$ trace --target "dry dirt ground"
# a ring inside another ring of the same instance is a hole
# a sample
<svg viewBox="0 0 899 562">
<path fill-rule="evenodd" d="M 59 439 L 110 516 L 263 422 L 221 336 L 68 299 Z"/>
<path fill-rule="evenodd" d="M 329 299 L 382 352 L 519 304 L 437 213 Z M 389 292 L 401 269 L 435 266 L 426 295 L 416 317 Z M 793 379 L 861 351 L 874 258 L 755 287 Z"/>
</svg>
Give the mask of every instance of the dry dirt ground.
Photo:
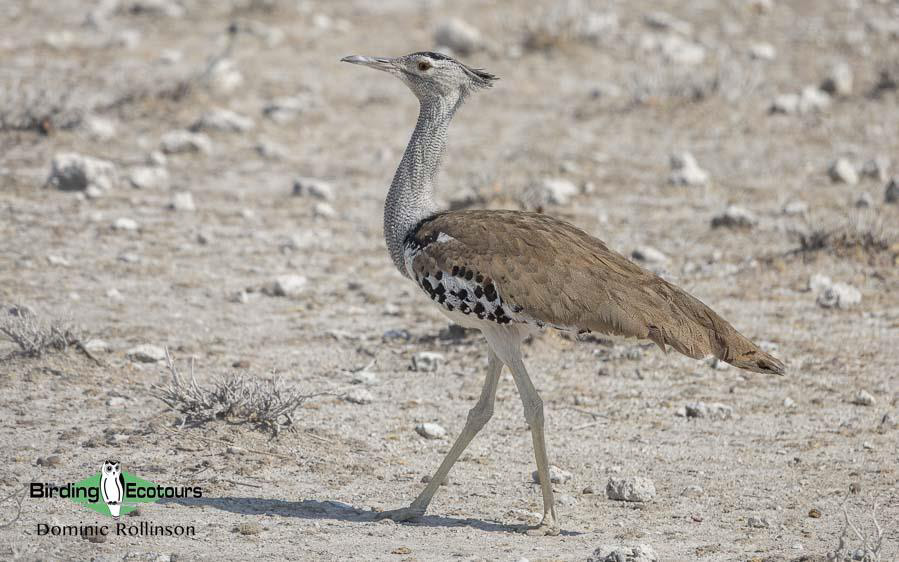
<svg viewBox="0 0 899 562">
<path fill-rule="evenodd" d="M 74 537 L 37 536 L 37 523 L 64 525 L 108 522 L 66 500 L 25 499 L 18 519 L 0 530 L 0 557 L 7 559 L 199 559 L 584 560 L 601 544 L 651 545 L 661 560 L 818 560 L 837 548 L 844 523 L 842 504 L 862 531 L 872 532 L 872 507 L 884 529 L 882 559 L 899 557 L 899 411 L 899 294 L 894 229 L 899 210 L 884 200 L 885 179 L 863 176 L 856 185 L 831 181 L 827 167 L 840 156 L 857 166 L 880 155 L 899 165 L 899 102 L 894 83 L 899 52 L 899 3 L 887 1 L 518 2 L 207 0 L 93 2 L 24 0 L 5 4 L 0 36 L 4 128 L 0 139 L 0 303 L 26 305 L 44 317 L 67 316 L 110 346 L 98 365 L 74 349 L 37 358 L 12 355 L 0 363 L 0 498 L 0 524 L 16 517 L 16 499 L 27 482 L 71 483 L 95 472 L 105 458 L 118 458 L 128 471 L 159 484 L 203 486 L 203 499 L 152 503 L 135 520 L 196 526 L 196 537 L 112 537 L 100 544 Z M 543 211 L 573 222 L 625 254 L 647 244 L 666 254 L 665 273 L 787 362 L 787 376 L 767 377 L 687 359 L 642 344 L 539 334 L 525 348 L 526 362 L 545 401 L 550 461 L 573 475 L 556 487 L 563 534 L 537 539 L 517 532 L 541 510 L 530 437 L 511 379 L 503 375 L 494 418 L 461 458 L 424 518 L 412 524 L 375 523 L 372 512 L 406 505 L 447 452 L 481 386 L 486 350 L 477 333 L 451 337 L 444 316 L 391 266 L 381 236 L 382 200 L 418 110 L 412 94 L 386 75 L 337 62 L 347 54 L 395 55 L 434 48 L 434 29 L 451 16 L 479 27 L 486 47 L 463 58 L 502 77 L 495 87 L 469 100 L 451 127 L 440 195 L 458 205 L 519 208 L 534 204 L 527 187 L 544 177 L 565 178 L 583 189 L 564 204 L 546 204 Z M 130 361 L 125 352 L 140 343 L 169 347 L 183 371 L 192 357 L 200 384 L 231 373 L 253 378 L 276 377 L 301 391 L 334 393 L 311 398 L 294 415 L 293 431 L 272 432 L 225 420 L 190 426 L 151 394 L 169 376 L 164 364 Z M 168 155 L 169 187 L 133 189 L 126 178 L 171 130 L 184 129 L 216 106 L 251 117 L 256 127 L 244 132 L 210 132 L 212 152 Z M 112 161 L 119 171 L 119 184 L 95 199 L 45 186 L 53 155 L 71 151 Z M 819 112 L 770 114 L 773 98 L 819 84 L 839 61 L 850 65 L 853 89 Z M 850 220 L 886 244 L 832 243 L 818 251 L 799 252 L 799 234 L 835 228 Z M 819 307 L 807 281 L 816 272 L 859 289 L 862 302 L 845 309 Z M 610 475 L 652 479 L 658 494 L 646 504 L 611 501 L 604 493 Z M 690 151 L 712 178 L 706 186 L 669 185 L 669 154 Z M 335 187 L 333 201 L 291 195 L 295 175 L 324 179 Z M 733 203 L 758 217 L 751 228 L 711 228 L 710 220 Z M 260 289 L 283 274 L 303 275 L 309 282 L 292 297 L 267 296 Z M 730 419 L 688 418 L 677 414 L 696 400 L 732 407 Z M 419 351 L 440 352 L 445 362 L 434 372 L 411 371 L 411 357 Z M 342 398 L 365 367 L 372 403 L 356 404 Z M 297 115 L 265 115 L 272 99 L 299 99 Z M 445 439 L 425 440 L 413 430 L 421 422 L 437 422 L 449 431 Z M 196 211 L 168 210 L 175 191 L 190 191 Z M 774 60 L 754 59 L 749 51 L 761 41 L 775 48 Z M 652 21 L 645 16 L 659 9 L 690 25 Z M 106 136 L 91 116 L 110 120 L 116 131 Z M 672 38 L 675 51 L 667 61 L 657 42 Z M 136 231 L 112 228 L 123 217 L 137 222 Z M 867 406 L 853 400 L 862 389 L 875 399 Z M 855 208 L 863 191 L 870 195 L 867 209 Z M 4 340 L 0 357 L 17 350 Z M 592 10 L 594 31 L 582 28 Z"/>
</svg>

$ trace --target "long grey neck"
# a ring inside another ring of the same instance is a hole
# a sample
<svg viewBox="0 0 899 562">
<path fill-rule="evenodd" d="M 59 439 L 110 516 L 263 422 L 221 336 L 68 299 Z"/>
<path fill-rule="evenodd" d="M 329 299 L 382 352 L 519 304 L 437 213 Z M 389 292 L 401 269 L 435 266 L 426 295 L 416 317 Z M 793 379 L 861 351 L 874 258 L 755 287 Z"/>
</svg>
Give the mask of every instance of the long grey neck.
<svg viewBox="0 0 899 562">
<path fill-rule="evenodd" d="M 448 126 L 461 100 L 441 98 L 422 101 L 418 121 L 396 172 L 386 199 L 384 214 L 384 235 L 390 255 L 395 265 L 403 275 L 408 275 L 405 268 L 403 243 L 410 231 L 421 221 L 437 212 L 433 197 L 437 174 L 445 150 Z"/>
</svg>

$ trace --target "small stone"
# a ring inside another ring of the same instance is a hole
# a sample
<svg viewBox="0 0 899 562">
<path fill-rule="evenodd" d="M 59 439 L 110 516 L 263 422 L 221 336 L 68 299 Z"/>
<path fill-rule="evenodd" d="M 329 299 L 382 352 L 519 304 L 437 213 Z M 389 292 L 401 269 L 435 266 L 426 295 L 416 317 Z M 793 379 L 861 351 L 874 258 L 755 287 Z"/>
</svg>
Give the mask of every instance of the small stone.
<svg viewBox="0 0 899 562">
<path fill-rule="evenodd" d="M 244 133 L 254 128 L 255 124 L 252 119 L 248 117 L 227 109 L 217 108 L 203 114 L 191 127 L 191 131 L 212 131 Z"/>
<path fill-rule="evenodd" d="M 181 191 L 175 193 L 172 198 L 172 202 L 166 207 L 171 210 L 186 212 L 192 212 L 196 210 L 196 206 L 191 193 L 187 191 Z"/>
<path fill-rule="evenodd" d="M 831 105 L 831 97 L 825 92 L 814 86 L 807 86 L 800 92 L 798 106 L 799 113 L 808 113 L 824 111 Z"/>
<path fill-rule="evenodd" d="M 399 329 L 393 329 L 385 331 L 382 335 L 382 340 L 386 342 L 393 341 L 409 341 L 411 338 L 411 334 L 407 330 Z"/>
<path fill-rule="evenodd" d="M 133 232 L 138 230 L 139 226 L 137 222 L 133 219 L 125 217 L 120 218 L 115 220 L 112 226 L 113 229 L 119 231 Z"/>
<path fill-rule="evenodd" d="M 691 418 L 705 418 L 721 420 L 727 420 L 731 418 L 733 414 L 733 407 L 720 403 L 693 402 L 685 405 L 686 417 Z"/>
<path fill-rule="evenodd" d="M 680 65 L 687 66 L 694 66 L 703 62 L 706 55 L 706 49 L 702 45 L 693 42 L 677 35 L 670 35 L 660 40 L 659 44 L 662 54 L 669 62 Z"/>
<path fill-rule="evenodd" d="M 313 207 L 313 213 L 316 217 L 327 218 L 334 218 L 337 214 L 336 210 L 330 204 L 323 202 L 317 202 Z"/>
<path fill-rule="evenodd" d="M 152 363 L 164 360 L 166 356 L 165 348 L 150 344 L 144 344 L 133 347 L 126 352 L 126 357 L 133 361 L 147 363 Z"/>
<path fill-rule="evenodd" d="M 595 490 L 593 486 L 591 485 L 587 485 L 589 486 L 585 486 L 582 490 L 582 494 L 586 495 L 590 495 L 595 494 Z"/>
<path fill-rule="evenodd" d="M 64 257 L 50 254 L 46 256 L 48 264 L 55 266 L 65 267 L 69 267 L 72 263 Z"/>
<path fill-rule="evenodd" d="M 848 96 L 852 93 L 853 85 L 853 75 L 850 66 L 844 62 L 840 62 L 833 66 L 825 79 L 821 85 L 821 89 L 831 95 L 836 96 Z"/>
<path fill-rule="evenodd" d="M 889 178 L 890 161 L 888 157 L 882 155 L 865 161 L 861 169 L 861 176 L 868 177 L 881 182 L 886 182 Z"/>
<path fill-rule="evenodd" d="M 110 119 L 95 115 L 89 115 L 83 119 L 80 127 L 88 136 L 96 140 L 104 142 L 112 139 L 116 136 L 117 130 L 116 123 Z"/>
<path fill-rule="evenodd" d="M 445 361 L 444 355 L 436 352 L 417 352 L 412 357 L 412 370 L 418 372 L 436 372 Z"/>
<path fill-rule="evenodd" d="M 851 185 L 857 184 L 859 180 L 858 174 L 854 166 L 845 158 L 839 158 L 828 168 L 828 173 L 832 181 L 836 183 L 845 183 Z"/>
<path fill-rule="evenodd" d="M 289 150 L 283 145 L 267 139 L 260 139 L 255 146 L 256 152 L 263 158 L 271 160 L 281 160 L 286 159 L 289 155 Z"/>
<path fill-rule="evenodd" d="M 782 94 L 775 97 L 770 106 L 770 113 L 793 114 L 798 112 L 800 98 L 798 94 L 789 93 L 787 94 Z"/>
<path fill-rule="evenodd" d="M 147 155 L 146 162 L 148 165 L 156 167 L 164 167 L 167 165 L 168 159 L 166 155 L 162 151 L 158 150 L 153 150 Z"/>
<path fill-rule="evenodd" d="M 674 31 L 683 35 L 692 35 L 692 28 L 691 24 L 676 17 L 667 12 L 661 11 L 653 11 L 644 14 L 643 21 L 648 27 L 659 30 L 669 30 Z"/>
<path fill-rule="evenodd" d="M 862 389 L 857 392 L 853 397 L 851 401 L 853 404 L 863 406 L 870 406 L 874 405 L 876 401 L 873 395 L 867 391 Z"/>
<path fill-rule="evenodd" d="M 432 476 L 427 474 L 421 478 L 421 482 L 426 484 L 430 482 L 432 478 Z M 448 476 L 440 483 L 440 486 L 445 486 L 449 484 L 450 480 Z"/>
<path fill-rule="evenodd" d="M 886 203 L 895 203 L 899 202 L 899 176 L 897 176 L 892 178 L 887 184 L 885 190 L 885 196 L 884 198 Z"/>
<path fill-rule="evenodd" d="M 249 522 L 245 522 L 240 524 L 235 530 L 242 535 L 257 535 L 261 533 L 262 527 L 257 523 Z"/>
<path fill-rule="evenodd" d="M 91 339 L 84 343 L 84 347 L 88 352 L 93 353 L 106 353 L 110 351 L 110 345 L 106 341 L 99 339 Z"/>
<path fill-rule="evenodd" d="M 704 492 L 703 488 L 697 485 L 689 485 L 681 492 L 681 496 L 688 497 L 698 497 L 703 496 Z"/>
<path fill-rule="evenodd" d="M 268 286 L 263 288 L 263 292 L 272 296 L 285 297 L 291 298 L 296 297 L 303 293 L 308 280 L 303 276 L 292 274 L 287 274 L 276 277 Z"/>
<path fill-rule="evenodd" d="M 329 183 L 319 179 L 304 177 L 295 177 L 293 184 L 293 195 L 297 196 L 310 197 L 325 201 L 334 201 L 334 187 Z"/>
<path fill-rule="evenodd" d="M 560 484 L 566 483 L 572 478 L 572 474 L 554 465 L 550 465 L 549 469 L 550 479 L 551 483 Z M 540 483 L 538 471 L 534 471 L 532 474 L 533 482 Z"/>
<path fill-rule="evenodd" d="M 830 308 L 849 309 L 861 302 L 862 296 L 859 290 L 852 286 L 847 284 L 838 282 L 826 287 L 821 291 L 816 300 L 817 304 L 823 308 Z"/>
<path fill-rule="evenodd" d="M 750 516 L 747 521 L 750 528 L 758 528 L 758 529 L 770 527 L 770 523 L 767 518 L 762 517 Z"/>
<path fill-rule="evenodd" d="M 801 215 L 807 214 L 809 210 L 809 206 L 806 202 L 799 200 L 794 200 L 786 203 L 782 209 L 783 214 L 792 216 Z"/>
<path fill-rule="evenodd" d="M 656 491 L 652 481 L 644 477 L 635 477 L 621 478 L 611 477 L 608 482 L 606 488 L 607 497 L 612 500 L 634 502 L 647 502 L 652 500 L 656 496 Z"/>
<path fill-rule="evenodd" d="M 206 134 L 193 132 L 185 130 L 175 130 L 167 133 L 162 136 L 160 144 L 161 150 L 167 154 L 199 153 L 204 154 L 208 154 L 212 152 L 212 141 Z"/>
<path fill-rule="evenodd" d="M 446 430 L 441 426 L 435 423 L 423 423 L 415 425 L 415 430 L 418 434 L 427 439 L 443 439 L 446 435 Z"/>
<path fill-rule="evenodd" d="M 214 63 L 209 73 L 209 84 L 214 91 L 223 94 L 230 94 L 243 84 L 244 78 L 242 74 L 232 59 L 223 58 Z"/>
<path fill-rule="evenodd" d="M 867 192 L 860 192 L 855 202 L 855 208 L 870 208 L 873 204 L 873 199 L 871 195 Z"/>
<path fill-rule="evenodd" d="M 890 413 L 885 413 L 881 419 L 878 426 L 879 430 L 883 432 L 889 430 L 899 428 L 899 420 L 894 416 Z"/>
<path fill-rule="evenodd" d="M 313 105 L 313 101 L 311 97 L 307 95 L 300 95 L 296 96 L 276 98 L 268 103 L 263 110 L 264 115 L 277 123 L 283 124 L 293 120 L 299 115 L 309 110 Z"/>
<path fill-rule="evenodd" d="M 580 192 L 577 187 L 573 182 L 563 178 L 544 178 L 537 182 L 531 185 L 526 191 L 525 197 L 530 202 L 532 207 L 540 207 L 547 204 L 560 205 L 567 205 L 572 197 Z"/>
<path fill-rule="evenodd" d="M 434 34 L 434 40 L 437 45 L 450 48 L 453 52 L 463 56 L 469 55 L 483 48 L 483 40 L 479 30 L 461 19 L 455 18 L 451 18 L 438 24 Z"/>
<path fill-rule="evenodd" d="M 822 515 L 820 510 L 816 508 L 812 508 L 807 515 L 811 518 L 821 518 L 821 514 Z"/>
<path fill-rule="evenodd" d="M 91 187 L 99 193 L 106 192 L 117 186 L 118 182 L 118 175 L 115 165 L 111 162 L 74 153 L 58 153 L 51 162 L 51 170 L 46 183 L 62 191 L 86 191 Z"/>
<path fill-rule="evenodd" d="M 752 58 L 758 60 L 773 61 L 776 57 L 776 50 L 774 46 L 769 43 L 760 42 L 762 43 L 753 43 L 749 48 L 749 53 Z"/>
<path fill-rule="evenodd" d="M 128 180 L 132 187 L 139 189 L 151 189 L 164 190 L 169 188 L 169 175 L 167 170 L 161 166 L 139 166 L 131 169 L 128 176 Z"/>
<path fill-rule="evenodd" d="M 60 466 L 62 463 L 62 457 L 59 455 L 52 455 L 45 457 L 36 459 L 39 466 L 54 467 Z"/>
<path fill-rule="evenodd" d="M 411 553 L 412 551 L 413 550 L 408 547 L 405 546 L 401 546 L 396 548 L 391 551 L 392 554 L 402 555 L 406 555 Z"/>
<path fill-rule="evenodd" d="M 344 399 L 348 402 L 361 405 L 370 404 L 373 400 L 372 394 L 367 390 L 363 388 L 353 388 L 345 395 Z"/>
<path fill-rule="evenodd" d="M 573 496 L 569 494 L 563 493 L 555 495 L 555 500 L 557 504 L 563 507 L 574 507 L 577 503 L 577 499 Z"/>
<path fill-rule="evenodd" d="M 784 408 L 792 408 L 796 406 L 796 402 L 791 398 L 788 397 L 784 398 L 783 403 L 782 403 Z"/>
<path fill-rule="evenodd" d="M 594 550 L 591 556 L 587 557 L 587 562 L 658 562 L 658 558 L 652 547 L 646 544 L 642 544 L 632 547 L 613 545 L 603 545 Z"/>
<path fill-rule="evenodd" d="M 185 9 L 178 3 L 173 0 L 129 0 L 122 3 L 124 10 L 132 14 L 139 15 L 143 14 L 159 16 L 164 16 L 172 18 L 181 18 L 185 13 Z"/>
<path fill-rule="evenodd" d="M 366 370 L 362 370 L 354 373 L 350 382 L 353 384 L 373 385 L 378 382 L 377 374 Z"/>
<path fill-rule="evenodd" d="M 127 404 L 127 399 L 119 396 L 115 396 L 110 398 L 106 401 L 107 406 L 114 408 L 124 408 Z"/>
<path fill-rule="evenodd" d="M 692 153 L 686 152 L 682 153 L 672 154 L 669 159 L 671 170 L 668 180 L 669 184 L 681 186 L 703 186 L 708 184 L 710 178 L 708 172 L 700 168 Z"/>
<path fill-rule="evenodd" d="M 713 217 L 711 224 L 712 228 L 718 228 L 722 227 L 736 229 L 751 229 L 757 224 L 757 220 L 754 214 L 748 210 L 735 205 L 730 205 L 723 213 Z"/>
<path fill-rule="evenodd" d="M 818 273 L 810 275 L 807 286 L 810 291 L 817 292 L 833 285 L 832 279 L 828 276 Z"/>
<path fill-rule="evenodd" d="M 660 251 L 650 246 L 639 246 L 632 251 L 631 255 L 634 259 L 651 264 L 663 264 L 668 261 L 668 257 Z"/>
</svg>

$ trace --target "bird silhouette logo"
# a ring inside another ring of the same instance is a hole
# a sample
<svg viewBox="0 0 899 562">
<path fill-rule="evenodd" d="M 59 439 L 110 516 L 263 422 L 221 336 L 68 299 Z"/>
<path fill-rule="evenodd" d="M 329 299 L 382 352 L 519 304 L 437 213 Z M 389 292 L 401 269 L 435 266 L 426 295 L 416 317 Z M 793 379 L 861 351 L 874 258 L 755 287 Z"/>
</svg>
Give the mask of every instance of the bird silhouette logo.
<svg viewBox="0 0 899 562">
<path fill-rule="evenodd" d="M 125 484 L 124 479 L 119 461 L 105 460 L 101 468 L 101 476 L 99 485 L 102 496 L 112 516 L 118 518 L 120 514 L 121 506 L 124 499 L 125 491 Z"/>
</svg>

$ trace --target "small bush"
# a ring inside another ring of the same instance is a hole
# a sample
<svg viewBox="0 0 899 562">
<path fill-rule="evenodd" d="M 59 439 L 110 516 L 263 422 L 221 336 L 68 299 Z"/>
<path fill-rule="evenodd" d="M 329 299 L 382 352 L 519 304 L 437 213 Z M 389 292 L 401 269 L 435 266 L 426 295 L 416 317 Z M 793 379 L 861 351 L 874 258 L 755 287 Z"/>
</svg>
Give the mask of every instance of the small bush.
<svg viewBox="0 0 899 562">
<path fill-rule="evenodd" d="M 82 333 L 67 320 L 57 319 L 44 320 L 26 307 L 14 305 L 6 307 L 6 313 L 0 316 L 0 334 L 18 346 L 18 354 L 30 357 L 40 357 L 48 353 L 58 351 L 65 351 L 71 346 L 81 347 Z"/>
</svg>

